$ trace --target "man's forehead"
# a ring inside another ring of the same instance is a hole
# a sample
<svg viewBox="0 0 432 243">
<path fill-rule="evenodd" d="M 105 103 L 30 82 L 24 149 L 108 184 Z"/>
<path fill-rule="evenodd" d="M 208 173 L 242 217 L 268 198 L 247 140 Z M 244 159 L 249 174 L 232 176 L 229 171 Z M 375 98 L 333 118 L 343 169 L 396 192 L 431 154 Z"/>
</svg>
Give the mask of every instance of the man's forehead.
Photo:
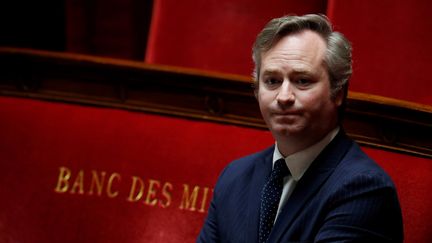
<svg viewBox="0 0 432 243">
<path fill-rule="evenodd" d="M 294 51 L 298 50 L 298 53 L 310 52 L 324 51 L 328 48 L 325 39 L 321 35 L 314 31 L 310 30 L 304 30 L 302 31 L 296 32 L 288 34 L 277 39 L 268 50 L 266 50 L 261 53 L 261 57 L 263 57 L 267 54 L 277 49 L 296 52 Z"/>
<path fill-rule="evenodd" d="M 265 52 L 261 53 L 261 59 L 262 61 L 260 70 L 262 74 L 267 73 L 269 74 L 281 71 L 281 66 L 292 68 L 296 72 L 300 73 L 305 72 L 313 72 L 313 70 L 324 64 L 324 58 L 327 47 L 325 42 L 320 35 L 312 31 L 302 32 L 285 36 L 278 41 L 272 48 Z"/>
</svg>

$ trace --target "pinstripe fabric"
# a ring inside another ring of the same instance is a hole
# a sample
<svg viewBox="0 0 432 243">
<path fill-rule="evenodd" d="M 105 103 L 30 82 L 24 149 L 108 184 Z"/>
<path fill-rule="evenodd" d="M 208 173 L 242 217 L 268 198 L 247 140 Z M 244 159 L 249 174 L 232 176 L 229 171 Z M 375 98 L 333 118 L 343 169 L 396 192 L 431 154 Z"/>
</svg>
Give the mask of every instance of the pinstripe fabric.
<svg viewBox="0 0 432 243">
<path fill-rule="evenodd" d="M 343 132 L 339 132 L 333 141 L 329 144 L 308 169 L 285 204 L 277 219 L 269 236 L 267 242 L 402 242 L 403 236 L 402 218 L 396 190 L 390 178 L 379 166 L 363 153 L 355 143 L 347 138 Z M 233 242 L 237 243 L 246 242 L 258 242 L 260 197 L 261 191 L 272 168 L 272 154 L 275 147 L 271 147 L 263 151 L 235 161 L 228 165 L 221 175 L 216 185 L 208 216 L 199 236 L 196 242 Z"/>
</svg>

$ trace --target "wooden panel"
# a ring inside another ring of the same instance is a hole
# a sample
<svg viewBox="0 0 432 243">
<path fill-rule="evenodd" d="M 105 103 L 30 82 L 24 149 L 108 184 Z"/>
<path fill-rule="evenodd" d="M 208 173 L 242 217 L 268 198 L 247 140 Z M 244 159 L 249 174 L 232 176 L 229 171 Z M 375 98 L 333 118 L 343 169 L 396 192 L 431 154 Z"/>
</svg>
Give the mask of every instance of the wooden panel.
<svg viewBox="0 0 432 243">
<path fill-rule="evenodd" d="M 202 72 L 196 70 L 146 64 L 138 62 L 69 54 L 41 51 L 5 48 L 0 48 L 0 64 L 3 70 L 0 74 L 0 95 L 14 96 L 117 108 L 221 122 L 266 129 L 253 93 L 249 77 L 216 73 Z M 423 157 L 432 158 L 432 107 L 383 97 L 350 92 L 344 123 L 347 133 L 361 144 Z"/>
</svg>

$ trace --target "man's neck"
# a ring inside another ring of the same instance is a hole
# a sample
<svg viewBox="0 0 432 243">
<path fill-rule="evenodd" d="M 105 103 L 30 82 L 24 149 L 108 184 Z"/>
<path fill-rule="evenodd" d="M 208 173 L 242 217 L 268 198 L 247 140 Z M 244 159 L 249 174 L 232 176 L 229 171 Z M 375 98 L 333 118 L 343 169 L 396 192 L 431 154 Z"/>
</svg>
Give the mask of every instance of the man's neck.
<svg viewBox="0 0 432 243">
<path fill-rule="evenodd" d="M 339 126 L 335 126 L 335 127 L 324 133 L 319 136 L 316 136 L 311 139 L 305 139 L 305 135 L 299 138 L 292 136 L 280 138 L 277 139 L 277 145 L 280 152 L 284 157 L 286 157 L 293 154 L 306 149 L 311 146 L 312 146 L 320 141 L 326 136 L 330 133 L 334 132 L 335 130 L 339 131 Z"/>
</svg>

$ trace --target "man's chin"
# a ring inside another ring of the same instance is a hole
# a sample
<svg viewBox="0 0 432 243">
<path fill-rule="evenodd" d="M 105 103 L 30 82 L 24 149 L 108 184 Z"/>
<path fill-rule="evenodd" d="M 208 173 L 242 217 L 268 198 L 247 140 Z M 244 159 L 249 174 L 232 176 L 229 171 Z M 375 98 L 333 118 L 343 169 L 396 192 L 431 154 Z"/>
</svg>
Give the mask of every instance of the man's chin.
<svg viewBox="0 0 432 243">
<path fill-rule="evenodd" d="M 304 130 L 304 127 L 291 125 L 276 125 L 272 127 L 271 131 L 274 137 L 282 137 L 297 136 L 301 134 Z"/>
</svg>

